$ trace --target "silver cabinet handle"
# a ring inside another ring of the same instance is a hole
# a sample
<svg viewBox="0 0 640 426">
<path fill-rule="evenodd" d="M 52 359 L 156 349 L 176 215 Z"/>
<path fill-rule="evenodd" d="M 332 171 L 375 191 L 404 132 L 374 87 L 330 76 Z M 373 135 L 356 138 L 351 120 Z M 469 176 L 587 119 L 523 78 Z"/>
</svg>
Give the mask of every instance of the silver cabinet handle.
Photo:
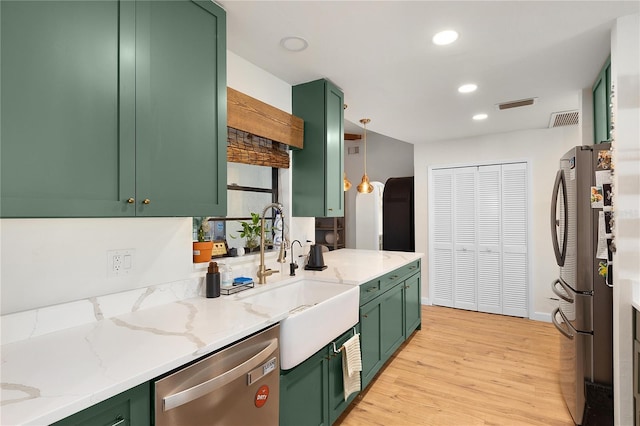
<svg viewBox="0 0 640 426">
<path fill-rule="evenodd" d="M 214 391 L 223 386 L 248 373 L 263 362 L 264 362 L 269 355 L 278 348 L 278 340 L 274 338 L 270 340 L 268 346 L 246 361 L 218 376 L 190 388 L 163 398 L 163 411 L 167 411 L 192 401 Z"/>
<path fill-rule="evenodd" d="M 117 426 L 122 425 L 125 421 L 125 419 L 120 416 L 119 416 L 114 420 L 117 421 L 110 426 Z"/>
</svg>

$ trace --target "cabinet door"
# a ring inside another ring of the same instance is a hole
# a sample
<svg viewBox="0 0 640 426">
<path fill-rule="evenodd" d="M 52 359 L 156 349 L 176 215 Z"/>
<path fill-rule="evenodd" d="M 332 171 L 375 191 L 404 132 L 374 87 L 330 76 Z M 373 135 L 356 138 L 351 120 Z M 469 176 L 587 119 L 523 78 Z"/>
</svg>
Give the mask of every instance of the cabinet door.
<svg viewBox="0 0 640 426">
<path fill-rule="evenodd" d="M 432 250 L 430 250 L 430 283 L 433 287 L 432 293 L 433 303 L 436 305 L 454 307 L 454 283 L 453 279 L 454 261 L 453 214 L 453 169 L 432 170 L 432 180 L 429 193 L 429 204 L 433 206 L 430 212 L 430 238 Z"/>
<path fill-rule="evenodd" d="M 375 299 L 370 302 L 360 307 L 360 321 L 362 368 L 361 377 L 362 389 L 365 389 L 369 383 L 383 364 L 381 347 L 380 343 L 381 323 L 380 303 L 379 299 Z"/>
<path fill-rule="evenodd" d="M 610 71 L 611 67 L 609 58 L 605 64 L 594 84 L 593 89 L 594 138 L 594 144 L 610 141 L 611 107 L 610 109 L 611 80 Z"/>
<path fill-rule="evenodd" d="M 293 151 L 292 170 L 292 189 L 293 215 L 304 217 L 338 217 L 344 215 L 344 198 L 342 178 L 344 165 L 343 94 L 336 86 L 325 80 L 317 80 L 292 87 L 292 113 L 304 120 L 304 149 Z"/>
<path fill-rule="evenodd" d="M 151 410 L 150 387 L 149 383 L 145 383 L 122 393 L 53 424 L 53 426 L 73 426 L 88 425 L 97 426 L 130 425 L 140 426 L 151 425 Z"/>
<path fill-rule="evenodd" d="M 329 409 L 328 400 L 328 350 L 322 350 L 291 370 L 281 372 L 280 381 L 280 425 L 285 426 L 308 426 L 329 425 L 328 414 Z"/>
<path fill-rule="evenodd" d="M 344 397 L 344 387 L 342 363 L 344 352 L 334 353 L 333 348 L 333 343 L 328 346 L 329 357 L 328 372 L 328 386 L 329 394 L 328 398 L 329 410 L 329 424 L 333 424 L 340 415 L 358 394 L 353 392 L 345 402 Z M 345 333 L 335 340 L 335 347 L 339 349 L 345 342 L 353 336 L 353 329 Z"/>
<path fill-rule="evenodd" d="M 344 159 L 344 108 L 343 93 L 334 85 L 327 81 L 325 86 L 326 112 L 326 145 L 325 200 L 327 216 L 336 217 L 344 216 L 344 188 L 343 181 Z"/>
<path fill-rule="evenodd" d="M 169 1 L 136 1 L 136 182 L 137 214 L 144 216 L 209 216 L 226 214 L 226 34 L 225 12 L 210 1 L 173 0 Z"/>
<path fill-rule="evenodd" d="M 380 344 L 382 352 L 383 362 L 387 360 L 403 342 L 405 333 L 404 324 L 404 315 L 403 284 L 398 284 L 380 297 Z"/>
<path fill-rule="evenodd" d="M 503 216 L 501 240 L 503 249 L 502 280 L 502 314 L 524 317 L 528 317 L 528 265 L 527 218 L 528 212 L 527 174 L 526 163 L 515 163 L 502 165 L 502 206 Z"/>
<path fill-rule="evenodd" d="M 501 172 L 501 165 L 494 165 L 490 166 L 479 166 L 478 171 L 478 210 L 477 217 L 478 239 L 477 278 L 478 310 L 482 312 L 497 313 L 502 313 L 502 244 L 501 235 L 502 225 Z"/>
<path fill-rule="evenodd" d="M 408 338 L 413 331 L 421 326 L 421 285 L 420 274 L 418 273 L 407 279 L 404 284 L 405 332 L 405 339 Z"/>
<path fill-rule="evenodd" d="M 1 1 L 1 131 L 2 149 L 0 175 L 2 200 L 0 213 L 2 217 L 57 217 L 126 216 L 134 214 L 134 207 L 126 201 L 134 196 L 134 121 L 133 108 L 134 36 L 133 3 L 112 1 Z"/>
</svg>

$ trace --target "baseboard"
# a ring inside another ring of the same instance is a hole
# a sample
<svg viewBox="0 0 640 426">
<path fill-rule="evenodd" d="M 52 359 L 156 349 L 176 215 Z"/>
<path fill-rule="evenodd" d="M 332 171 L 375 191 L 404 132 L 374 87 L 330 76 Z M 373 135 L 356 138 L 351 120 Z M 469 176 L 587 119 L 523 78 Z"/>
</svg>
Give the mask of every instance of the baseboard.
<svg viewBox="0 0 640 426">
<path fill-rule="evenodd" d="M 533 314 L 529 316 L 529 319 L 538 321 L 547 322 L 551 323 L 551 315 L 550 313 L 542 312 L 534 312 Z"/>
<path fill-rule="evenodd" d="M 421 300 L 421 304 L 424 305 L 431 305 L 430 299 L 426 297 L 422 297 Z"/>
</svg>

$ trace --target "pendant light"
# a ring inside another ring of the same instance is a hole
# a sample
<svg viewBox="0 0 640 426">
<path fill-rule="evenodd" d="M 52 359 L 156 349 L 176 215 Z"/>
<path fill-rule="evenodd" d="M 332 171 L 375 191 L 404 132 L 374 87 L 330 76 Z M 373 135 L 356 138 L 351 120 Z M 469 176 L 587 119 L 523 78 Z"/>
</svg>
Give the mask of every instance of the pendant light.
<svg viewBox="0 0 640 426">
<path fill-rule="evenodd" d="M 352 184 L 349 180 L 346 175 L 346 172 L 343 172 L 343 189 L 345 192 L 349 190 L 351 188 Z"/>
<path fill-rule="evenodd" d="M 373 191 L 373 187 L 370 183 L 366 170 L 367 151 L 366 148 L 366 126 L 371 120 L 367 118 L 364 118 L 359 121 L 363 124 L 364 130 L 364 174 L 362 178 L 361 182 L 357 187 L 357 191 L 360 193 L 370 193 Z"/>
</svg>

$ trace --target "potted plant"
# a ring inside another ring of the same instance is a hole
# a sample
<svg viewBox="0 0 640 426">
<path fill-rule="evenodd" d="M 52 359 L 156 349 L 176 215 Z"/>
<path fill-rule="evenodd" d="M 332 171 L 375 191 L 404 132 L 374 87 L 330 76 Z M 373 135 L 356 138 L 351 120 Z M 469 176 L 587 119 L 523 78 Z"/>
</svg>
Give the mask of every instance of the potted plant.
<svg viewBox="0 0 640 426">
<path fill-rule="evenodd" d="M 193 241 L 193 259 L 194 263 L 209 262 L 211 259 L 213 247 L 213 241 L 210 240 L 210 234 L 209 236 L 210 228 L 209 217 L 194 217 L 194 227 L 197 233 L 197 241 Z"/>
<path fill-rule="evenodd" d="M 259 214 L 252 212 L 251 215 L 251 222 L 243 221 L 238 222 L 242 225 L 242 229 L 238 231 L 240 237 L 245 239 L 245 252 L 249 252 L 254 251 L 258 248 L 260 243 L 261 229 L 261 224 L 260 226 L 261 219 Z M 232 236 L 233 239 L 237 237 Z M 267 232 L 266 228 L 264 232 Z"/>
</svg>

